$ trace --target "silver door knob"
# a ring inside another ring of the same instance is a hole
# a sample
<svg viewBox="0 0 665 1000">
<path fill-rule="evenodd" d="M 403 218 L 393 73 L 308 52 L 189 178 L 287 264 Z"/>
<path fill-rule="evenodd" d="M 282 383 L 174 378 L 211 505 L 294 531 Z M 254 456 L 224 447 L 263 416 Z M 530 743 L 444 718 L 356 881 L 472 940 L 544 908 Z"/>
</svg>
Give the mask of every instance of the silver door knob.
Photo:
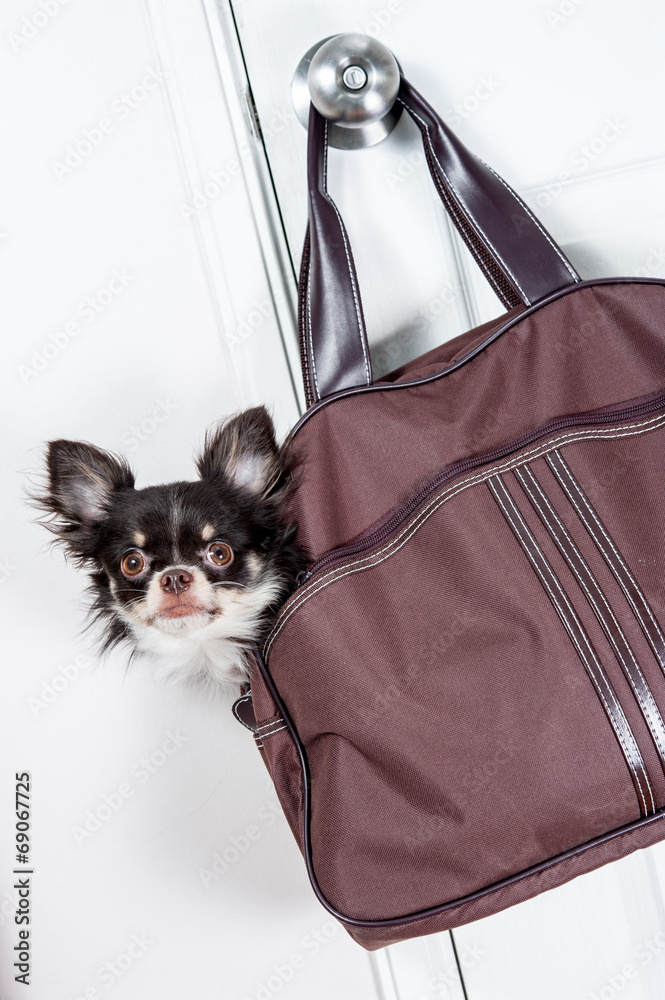
<svg viewBox="0 0 665 1000">
<path fill-rule="evenodd" d="M 307 127 L 310 99 L 321 115 L 331 123 L 328 138 L 331 146 L 347 149 L 361 148 L 377 144 L 391 132 L 400 116 L 402 108 L 396 101 L 400 83 L 400 68 L 393 54 L 386 46 L 369 36 L 357 33 L 335 35 L 318 43 L 309 50 L 301 61 L 295 75 L 292 88 L 294 106 L 302 123 Z"/>
</svg>

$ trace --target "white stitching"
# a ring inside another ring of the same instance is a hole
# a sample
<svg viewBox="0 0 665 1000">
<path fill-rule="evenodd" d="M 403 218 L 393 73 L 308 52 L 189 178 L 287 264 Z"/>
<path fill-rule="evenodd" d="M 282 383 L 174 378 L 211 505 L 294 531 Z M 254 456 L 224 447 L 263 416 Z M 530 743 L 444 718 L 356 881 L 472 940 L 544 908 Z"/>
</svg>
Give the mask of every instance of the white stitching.
<svg viewBox="0 0 665 1000">
<path fill-rule="evenodd" d="M 529 474 L 534 485 L 583 565 L 589 574 L 593 577 L 591 570 L 557 513 L 552 506 L 550 502 L 532 471 L 528 466 L 524 466 L 524 471 Z M 639 675 L 646 684 L 643 674 L 623 631 L 614 614 L 600 586 L 597 584 L 601 600 L 625 643 L 631 658 Z M 547 523 L 547 517 L 541 510 L 537 500 L 533 495 L 523 477 L 522 471 L 518 468 L 515 473 L 533 500 L 534 504 L 542 514 L 545 523 Z M 569 562 L 569 566 L 575 574 L 594 608 L 598 608 L 595 600 L 577 571 L 576 567 Z M 610 634 L 608 636 L 620 659 L 625 663 L 624 658 Z M 639 693 L 634 687 L 633 682 L 629 675 L 629 679 L 644 710 L 644 706 Z M 653 706 L 662 725 L 663 720 L 654 701 Z M 658 739 L 654 733 L 654 737 L 658 743 Z M 599 617 L 602 612 L 598 609 Z"/>
<path fill-rule="evenodd" d="M 599 663 L 576 615 L 555 575 L 552 571 L 552 577 L 558 588 L 559 595 L 565 603 L 571 619 L 576 622 L 587 645 L 587 651 L 590 655 L 592 664 L 587 658 L 570 626 L 568 633 L 583 661 L 588 666 L 588 672 L 605 707 L 611 725 L 623 749 L 626 762 L 635 778 L 639 789 L 645 815 L 649 815 L 639 776 L 631 760 L 632 752 L 625 743 L 623 734 L 614 725 L 611 711 L 592 668 L 597 667 L 600 671 L 601 678 L 603 678 L 602 668 Z M 540 568 L 525 545 L 521 545 L 524 551 L 549 594 L 561 618 L 565 621 L 566 617 Z M 490 480 L 488 486 L 507 517 L 519 541 L 519 533 L 510 513 L 505 506 L 496 488 Z M 617 714 L 622 717 L 629 729 L 627 720 L 611 686 L 608 681 L 608 689 L 617 710 Z M 513 502 L 515 512 L 523 526 L 524 530 L 536 548 L 538 547 L 531 533 Z M 651 801 L 652 809 L 655 813 L 655 805 L 648 777 L 644 769 L 644 775 Z M 635 750 L 640 758 L 639 748 L 635 742 Z M 507 494 L 506 486 L 501 482 Z"/>
<path fill-rule="evenodd" d="M 264 740 L 268 737 L 273 735 L 279 732 L 287 729 L 286 725 L 284 725 L 278 729 L 272 731 L 268 733 L 262 734 L 261 739 Z"/>
<path fill-rule="evenodd" d="M 637 699 L 662 759 L 665 759 L 665 749 L 658 731 L 658 724 L 663 727 L 663 720 L 632 649 L 601 588 L 595 580 L 602 601 L 624 643 L 637 673 L 647 689 L 646 701 L 633 680 L 624 655 L 603 619 L 603 615 L 595 599 L 574 564 L 564 554 L 564 558 L 575 575 L 604 628 L 605 633 L 613 648 L 617 657 L 623 665 L 625 674 Z M 543 490 L 532 470 L 526 465 L 523 470 L 530 476 L 533 485 L 546 505 L 588 573 L 593 578 L 591 570 Z M 548 519 L 526 481 L 522 471 L 518 467 L 515 474 L 531 498 L 534 505 L 542 517 L 545 524 L 554 535 L 553 530 L 548 523 Z"/>
<path fill-rule="evenodd" d="M 495 256 L 521 293 L 523 300 L 527 306 L 532 304 L 517 279 L 487 235 L 482 229 L 452 183 L 441 164 L 436 154 L 432 141 L 428 124 L 411 108 L 400 98 L 397 98 L 398 102 L 402 104 L 412 116 L 421 122 L 427 133 L 427 140 L 430 150 L 440 169 L 442 174 L 451 190 L 454 194 L 460 207 L 465 213 L 468 220 L 472 225 L 481 243 L 489 245 Z"/>
<path fill-rule="evenodd" d="M 613 728 L 623 748 L 626 761 L 637 782 L 645 813 L 649 815 L 642 791 L 641 781 L 630 759 L 630 752 L 625 743 L 621 732 L 617 730 L 613 724 L 609 707 L 593 671 L 589 669 L 589 673 L 602 700 Z M 566 604 L 571 618 L 576 621 L 584 637 L 587 641 L 587 647 L 595 666 L 600 668 L 602 677 L 602 668 L 598 662 L 585 634 L 571 606 L 554 573 L 552 573 L 553 578 L 559 589 L 559 593 Z M 551 597 L 561 616 L 565 621 L 565 616 L 540 569 L 527 548 L 522 546 L 524 551 Z M 517 534 L 517 530 L 511 517 L 491 481 L 488 481 L 488 485 Z M 616 698 L 614 691 L 608 683 L 608 688 L 618 712 L 623 717 L 629 729 L 628 724 L 622 709 Z M 589 666 L 589 662 L 571 630 L 569 634 L 584 662 Z M 519 510 L 515 507 L 515 511 L 525 530 L 536 548 L 538 547 L 531 533 L 520 515 Z M 655 811 L 655 806 L 648 777 L 645 770 L 645 780 L 649 791 L 653 811 Z M 637 756 L 641 756 L 636 743 Z"/>
<path fill-rule="evenodd" d="M 254 732 L 250 726 L 241 718 L 237 710 L 237 706 L 241 703 L 251 701 L 251 694 L 249 693 L 243 696 L 233 703 L 232 708 L 233 714 L 236 718 L 245 728 L 249 729 Z"/>
<path fill-rule="evenodd" d="M 328 162 L 328 119 L 326 119 L 324 125 L 325 132 L 324 133 L 324 173 L 323 177 L 324 181 L 324 187 L 327 195 Z"/>
<path fill-rule="evenodd" d="M 317 377 L 315 358 L 313 344 L 312 324 L 311 313 L 311 262 L 308 268 L 307 285 L 307 307 L 308 327 L 311 359 L 312 363 L 312 372 L 316 389 L 317 398 L 321 398 Z"/>
<path fill-rule="evenodd" d="M 261 736 L 255 736 L 258 745 L 263 745 L 262 741 L 278 732 L 282 731 L 287 729 L 286 725 L 284 725 L 280 728 L 272 731 L 273 732 L 265 733 L 261 734 Z"/>
<path fill-rule="evenodd" d="M 351 263 L 348 245 L 344 226 L 339 212 L 335 203 L 330 196 L 327 190 L 327 165 L 328 143 L 328 121 L 326 118 L 325 125 L 324 179 L 324 189 L 323 194 L 334 210 L 337 217 L 344 246 L 352 289 L 358 326 L 359 335 L 364 358 L 366 377 L 366 383 L 371 385 L 371 377 L 365 341 L 366 335 L 361 313 L 358 294 L 354 275 Z"/>
<path fill-rule="evenodd" d="M 530 475 L 533 482 L 573 548 L 591 576 L 593 575 L 586 561 L 575 544 L 557 513 L 552 506 L 542 488 L 531 470 L 525 465 L 525 469 Z M 600 586 L 598 586 L 601 599 L 624 641 L 637 671 L 646 685 L 643 674 L 623 631 L 620 626 Z M 571 566 L 576 575 L 587 593 L 589 592 L 581 579 L 580 579 L 576 569 Z M 654 708 L 662 725 L 663 720 L 654 701 Z M 515 474 L 521 479 L 521 472 L 518 468 Z M 596 607 L 592 597 L 589 593 L 589 598 Z M 535 497 L 533 502 L 538 506 Z M 636 690 L 636 696 L 640 697 Z M 526 483 L 524 487 L 528 490 Z"/>
<path fill-rule="evenodd" d="M 661 641 L 665 644 L 665 639 L 645 597 L 635 579 L 608 535 L 571 471 L 558 449 L 554 449 L 566 472 L 577 488 L 590 514 L 607 540 L 633 585 L 644 603 L 644 607 L 656 630 Z M 563 481 L 556 468 L 548 458 L 548 462 L 598 547 L 611 568 L 611 562 L 601 542 L 597 537 L 576 503 L 569 489 Z M 660 655 L 649 637 L 648 632 L 639 610 L 634 600 L 618 578 L 618 581 L 638 618 L 643 629 L 662 668 L 665 669 L 665 665 Z"/>
<path fill-rule="evenodd" d="M 554 448 L 560 443 L 588 439 L 633 436 L 630 432 L 634 430 L 635 435 L 647 432 L 665 424 L 665 416 L 661 415 L 637 424 L 632 424 L 615 434 L 617 427 L 573 432 L 555 438 L 500 465 L 491 468 L 471 477 L 435 496 L 426 507 L 421 510 L 414 521 L 404 526 L 401 532 L 378 551 L 346 565 L 333 570 L 326 576 L 312 582 L 311 588 L 304 591 L 276 625 L 266 644 L 265 655 L 267 656 L 273 643 L 292 614 L 323 588 L 347 575 L 379 564 L 385 560 L 376 558 L 395 546 L 384 558 L 388 558 L 410 539 L 412 535 L 442 504 L 467 488 L 483 481 L 492 475 L 515 468 L 530 457 L 535 458 Z M 397 544 L 406 532 L 410 532 L 403 542 Z M 661 421 L 653 427 L 648 426 L 655 421 Z"/>
<path fill-rule="evenodd" d="M 557 449 L 557 454 L 561 462 L 571 479 L 576 485 L 588 510 L 602 533 L 607 540 L 625 571 L 643 600 L 647 612 L 652 621 L 661 641 L 665 644 L 665 640 L 658 623 L 652 613 L 649 605 L 634 577 L 610 537 L 605 530 L 596 513 L 588 501 L 581 487 L 577 482 L 569 467 Z M 598 542 L 598 546 L 605 555 L 602 545 Z M 593 532 L 589 529 L 594 538 Z M 584 519 L 580 512 L 580 516 Z"/>
<path fill-rule="evenodd" d="M 581 280 L 571 266 L 559 248 L 542 226 L 538 219 L 532 213 L 522 199 L 492 167 L 479 157 L 477 158 L 488 168 L 522 207 L 553 248 L 577 284 Z"/>
<path fill-rule="evenodd" d="M 281 717 L 273 721 L 257 727 L 257 733 L 264 729 L 268 729 L 272 727 L 281 723 L 282 723 L 283 725 L 284 721 Z"/>
</svg>

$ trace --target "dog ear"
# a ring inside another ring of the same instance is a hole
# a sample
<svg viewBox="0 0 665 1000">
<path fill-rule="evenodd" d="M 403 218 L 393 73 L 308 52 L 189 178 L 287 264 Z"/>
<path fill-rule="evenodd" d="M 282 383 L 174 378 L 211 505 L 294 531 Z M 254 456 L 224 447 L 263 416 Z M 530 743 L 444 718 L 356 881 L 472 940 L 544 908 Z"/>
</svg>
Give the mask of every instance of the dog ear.
<svg viewBox="0 0 665 1000">
<path fill-rule="evenodd" d="M 134 488 L 134 476 L 124 460 L 84 442 L 58 440 L 49 443 L 46 462 L 47 468 L 47 482 L 45 490 L 32 498 L 37 506 L 51 517 L 43 522 L 66 547 L 69 552 L 85 561 L 90 555 L 94 528 L 102 520 L 116 490 Z"/>
<path fill-rule="evenodd" d="M 203 450 L 197 460 L 197 467 L 202 479 L 224 477 L 238 487 L 258 497 L 266 498 L 278 489 L 285 471 L 280 451 L 276 442 L 273 422 L 265 407 L 259 406 L 245 411 L 229 419 L 207 433 Z"/>
</svg>

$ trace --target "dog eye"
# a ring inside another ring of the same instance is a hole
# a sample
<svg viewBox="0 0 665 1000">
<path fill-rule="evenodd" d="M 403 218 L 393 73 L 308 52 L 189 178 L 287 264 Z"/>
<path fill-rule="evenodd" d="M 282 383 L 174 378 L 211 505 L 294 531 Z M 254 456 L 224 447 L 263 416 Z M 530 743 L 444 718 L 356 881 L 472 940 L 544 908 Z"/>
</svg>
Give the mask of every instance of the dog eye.
<svg viewBox="0 0 665 1000">
<path fill-rule="evenodd" d="M 129 578 L 137 577 L 144 570 L 145 562 L 143 555 L 137 550 L 132 550 L 123 556 L 121 563 L 121 569 L 124 575 Z"/>
<path fill-rule="evenodd" d="M 233 559 L 233 551 L 226 543 L 215 541 L 209 546 L 206 553 L 206 558 L 214 565 L 219 567 L 229 565 Z"/>
</svg>

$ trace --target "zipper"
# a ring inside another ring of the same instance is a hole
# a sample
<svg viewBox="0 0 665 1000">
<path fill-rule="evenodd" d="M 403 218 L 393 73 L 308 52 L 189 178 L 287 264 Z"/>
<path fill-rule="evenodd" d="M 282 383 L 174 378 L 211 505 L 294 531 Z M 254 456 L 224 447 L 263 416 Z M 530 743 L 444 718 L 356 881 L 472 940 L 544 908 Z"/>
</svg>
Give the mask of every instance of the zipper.
<svg viewBox="0 0 665 1000">
<path fill-rule="evenodd" d="M 359 535 L 355 540 L 330 551 L 318 559 L 303 574 L 299 586 L 304 585 L 318 572 L 346 559 L 373 548 L 402 526 L 430 495 L 450 480 L 479 466 L 496 461 L 541 439 L 568 427 L 605 424 L 646 415 L 665 406 L 665 392 L 660 392 L 656 397 L 652 396 L 642 402 L 610 410 L 606 408 L 586 413 L 554 420 L 540 428 L 488 453 L 461 461 L 442 470 L 396 511 Z"/>
</svg>

